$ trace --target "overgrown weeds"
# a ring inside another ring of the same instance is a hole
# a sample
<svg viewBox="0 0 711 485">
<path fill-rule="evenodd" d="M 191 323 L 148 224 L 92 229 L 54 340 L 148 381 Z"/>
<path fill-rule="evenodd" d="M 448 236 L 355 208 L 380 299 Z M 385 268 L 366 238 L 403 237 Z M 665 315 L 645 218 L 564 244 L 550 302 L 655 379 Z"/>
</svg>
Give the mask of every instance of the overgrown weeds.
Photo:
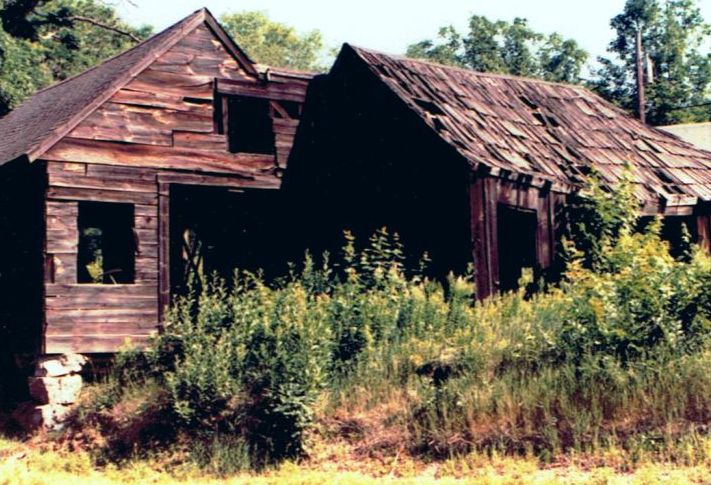
<svg viewBox="0 0 711 485">
<path fill-rule="evenodd" d="M 472 277 L 452 275 L 444 284 L 404 267 L 400 242 L 383 230 L 376 233 L 365 250 L 357 251 L 350 236 L 337 266 L 325 260 L 319 265 L 308 255 L 300 270 L 277 282 L 268 283 L 255 275 L 237 271 L 232 282 L 203 278 L 198 290 L 175 300 L 164 332 L 144 351 L 125 351 L 117 360 L 113 378 L 77 414 L 75 430 L 90 424 L 106 437 L 104 457 L 112 458 L 162 446 L 182 446 L 189 458 L 220 473 L 263 466 L 307 455 L 313 433 L 361 443 L 364 454 L 409 454 L 439 459 L 469 453 L 533 456 L 548 462 L 568 453 L 603 456 L 609 449 L 622 449 L 630 460 L 651 454 L 686 464 L 709 463 L 708 447 L 694 448 L 694 443 L 707 441 L 711 404 L 711 260 L 696 249 L 675 259 L 662 239 L 658 222 L 637 233 L 632 204 L 609 203 L 615 195 L 593 190 L 595 210 L 580 222 L 578 234 L 594 234 L 594 245 L 582 237 L 566 244 L 568 267 L 560 283 L 530 296 L 523 290 L 476 302 Z"/>
</svg>

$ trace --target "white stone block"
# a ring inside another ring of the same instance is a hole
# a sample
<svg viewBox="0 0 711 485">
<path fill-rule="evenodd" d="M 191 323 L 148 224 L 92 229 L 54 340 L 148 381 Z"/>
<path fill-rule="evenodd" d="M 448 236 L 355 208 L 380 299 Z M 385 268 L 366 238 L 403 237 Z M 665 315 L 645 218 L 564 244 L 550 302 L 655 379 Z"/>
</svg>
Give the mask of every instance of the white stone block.
<svg viewBox="0 0 711 485">
<path fill-rule="evenodd" d="M 35 369 L 35 377 L 57 377 L 79 373 L 88 360 L 81 354 L 65 354 L 60 356 L 54 356 L 44 357 L 39 360 Z"/>
<path fill-rule="evenodd" d="M 33 431 L 41 429 L 48 431 L 56 431 L 62 429 L 71 409 L 71 406 L 58 404 L 52 404 L 38 405 L 32 402 L 26 402 L 19 405 L 13 413 L 13 417 L 26 431 Z"/>
<path fill-rule="evenodd" d="M 76 402 L 82 387 L 82 377 L 77 374 L 58 377 L 29 377 L 29 393 L 38 404 L 70 404 Z"/>
</svg>

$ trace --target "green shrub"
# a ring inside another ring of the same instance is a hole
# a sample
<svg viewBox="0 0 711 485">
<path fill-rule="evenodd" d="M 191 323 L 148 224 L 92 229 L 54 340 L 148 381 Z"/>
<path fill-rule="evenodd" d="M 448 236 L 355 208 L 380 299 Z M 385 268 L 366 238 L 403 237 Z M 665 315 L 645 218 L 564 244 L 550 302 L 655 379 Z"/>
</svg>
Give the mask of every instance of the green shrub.
<svg viewBox="0 0 711 485">
<path fill-rule="evenodd" d="M 128 390 L 146 382 L 161 390 L 159 406 L 145 407 L 171 421 L 175 440 L 188 439 L 194 460 L 221 473 L 250 466 L 257 467 L 306 454 L 316 418 L 339 412 L 377 413 L 383 427 L 397 427 L 408 442 L 402 445 L 412 452 L 443 456 L 471 450 L 531 454 L 547 459 L 567 450 L 591 451 L 621 444 L 629 448 L 668 449 L 707 429 L 711 411 L 711 379 L 706 371 L 711 359 L 711 259 L 697 250 L 678 260 L 669 255 L 669 246 L 660 238 L 658 221 L 638 233 L 631 189 L 623 184 L 621 195 L 593 189 L 588 222 L 578 226 L 594 236 L 589 243 L 567 244 L 567 268 L 559 284 L 532 295 L 523 290 L 477 302 L 471 277 L 453 275 L 444 283 L 424 278 L 422 268 L 407 270 L 399 241 L 382 229 L 359 251 L 350 235 L 336 265 L 326 257 L 320 266 L 308 254 L 300 270 L 293 267 L 288 277 L 269 284 L 252 274 L 237 272 L 232 282 L 201 278 L 196 290 L 174 302 L 165 328 L 146 351 L 129 351 L 117 357 L 113 391 L 107 392 L 102 409 L 120 408 Z"/>
</svg>

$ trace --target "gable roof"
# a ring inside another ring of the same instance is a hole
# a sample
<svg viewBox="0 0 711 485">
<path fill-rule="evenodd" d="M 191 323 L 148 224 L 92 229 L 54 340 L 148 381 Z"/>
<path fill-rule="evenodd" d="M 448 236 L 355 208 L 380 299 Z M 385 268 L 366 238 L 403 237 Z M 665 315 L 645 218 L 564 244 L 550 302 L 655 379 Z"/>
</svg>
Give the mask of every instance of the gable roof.
<svg viewBox="0 0 711 485">
<path fill-rule="evenodd" d="M 711 201 L 711 153 L 695 147 L 670 134 L 644 124 L 583 87 L 518 77 L 483 73 L 384 54 L 345 44 L 341 55 L 354 55 L 434 131 L 464 157 L 473 168 L 504 177 L 516 176 L 534 184 L 551 184 L 554 189 L 566 192 L 579 188 L 593 167 L 606 185 L 619 182 L 628 163 L 631 167 L 638 195 L 642 200 L 661 201 L 666 205 L 694 205 L 700 200 Z"/>
<path fill-rule="evenodd" d="M 0 165 L 26 155 L 30 161 L 35 160 L 94 110 L 151 64 L 155 59 L 174 45 L 201 24 L 206 23 L 242 67 L 250 74 L 259 75 L 253 63 L 225 32 L 209 11 L 202 8 L 170 27 L 128 50 L 105 61 L 75 76 L 57 83 L 35 93 L 14 110 L 0 120 Z"/>
</svg>

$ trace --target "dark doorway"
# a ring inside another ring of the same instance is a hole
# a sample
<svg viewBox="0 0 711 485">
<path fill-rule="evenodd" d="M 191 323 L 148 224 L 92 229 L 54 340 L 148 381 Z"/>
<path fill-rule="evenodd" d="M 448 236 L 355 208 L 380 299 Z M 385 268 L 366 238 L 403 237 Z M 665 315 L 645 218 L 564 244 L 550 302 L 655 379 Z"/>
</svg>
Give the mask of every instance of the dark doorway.
<svg viewBox="0 0 711 485">
<path fill-rule="evenodd" d="M 283 272 L 284 262 L 281 256 L 284 252 L 281 247 L 285 243 L 284 235 L 280 233 L 278 191 L 242 191 L 217 187 L 176 185 L 171 187 L 170 218 L 170 278 L 172 294 L 185 294 L 188 278 L 196 273 L 208 276 L 216 274 L 230 282 L 235 269 L 262 272 L 268 277 L 279 271 Z"/>
<path fill-rule="evenodd" d="M 692 216 L 668 216 L 663 218 L 661 235 L 662 239 L 668 241 L 671 255 L 676 258 L 681 258 L 690 248 L 690 243 L 698 243 L 698 231 L 696 217 Z"/>
<path fill-rule="evenodd" d="M 536 235 L 537 219 L 535 211 L 516 208 L 499 204 L 497 211 L 498 243 L 499 277 L 499 290 L 503 292 L 517 289 L 524 268 L 536 268 Z"/>
</svg>

